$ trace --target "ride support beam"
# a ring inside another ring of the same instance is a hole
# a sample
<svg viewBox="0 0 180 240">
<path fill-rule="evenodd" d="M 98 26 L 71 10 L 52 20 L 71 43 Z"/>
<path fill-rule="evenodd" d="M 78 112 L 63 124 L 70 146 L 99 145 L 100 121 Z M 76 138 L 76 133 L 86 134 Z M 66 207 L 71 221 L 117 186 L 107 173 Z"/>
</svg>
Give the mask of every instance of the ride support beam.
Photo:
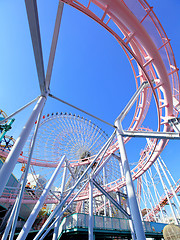
<svg viewBox="0 0 180 240">
<path fill-rule="evenodd" d="M 17 238 L 17 240 L 22 240 L 26 239 L 27 236 L 41 208 L 42 207 L 46 197 L 49 192 L 52 185 L 64 162 L 66 157 L 65 158 L 65 154 L 61 159 L 58 165 L 50 179 L 46 185 L 45 188 L 42 193 L 38 201 L 34 207 L 34 208 L 31 213 L 31 214 L 26 222 L 23 227 Z"/>
<path fill-rule="evenodd" d="M 93 229 L 94 225 L 93 212 L 93 179 L 91 180 L 90 178 L 89 185 L 89 219 L 88 234 L 88 240 L 94 240 L 95 238 L 94 239 Z"/>
<path fill-rule="evenodd" d="M 137 239 L 140 240 L 144 240 L 146 239 L 142 223 L 138 205 L 136 197 L 135 189 L 133 183 L 129 165 L 127 156 L 124 144 L 123 137 L 120 132 L 121 131 L 117 131 L 117 136 L 120 152 L 124 174 L 126 181 L 127 192 L 130 210 L 131 215 L 133 223 L 135 230 L 135 234 Z M 115 124 L 116 125 L 118 130 L 120 130 L 121 129 L 119 121 L 116 121 Z"/>
<path fill-rule="evenodd" d="M 45 77 L 44 66 L 42 50 L 41 40 L 39 24 L 38 13 L 37 5 L 36 0 L 25 0 L 26 9 L 28 18 L 29 25 L 31 36 L 34 53 L 35 60 L 37 71 L 39 82 L 40 89 L 41 91 L 41 95 L 45 95 L 47 92 L 45 81 Z"/>
<path fill-rule="evenodd" d="M 60 192 L 61 190 L 61 202 L 63 198 L 63 195 L 65 187 L 66 180 L 67 170 L 67 161 L 68 163 L 67 159 L 65 159 L 65 163 L 62 179 L 61 188 Z M 53 236 L 52 240 L 57 240 L 58 238 L 59 224 L 60 226 L 61 217 L 57 216 L 59 218 L 55 225 L 54 230 Z"/>
<path fill-rule="evenodd" d="M 17 140 L 16 141 L 8 156 L 1 169 L 0 170 L 0 184 L 1 182 L 0 189 L 0 197 L 2 193 L 15 166 L 17 162 L 19 156 L 25 143 L 36 120 L 39 114 L 43 108 L 46 101 L 46 97 L 42 96 L 41 96 L 38 101 L 36 105 L 33 110 L 33 111 L 26 124 L 23 128 L 21 133 Z"/>
<path fill-rule="evenodd" d="M 134 94 L 128 103 L 118 117 L 116 118 L 115 122 L 120 119 L 121 119 L 121 123 L 122 121 L 125 117 L 134 104 L 137 99 L 142 91 L 148 86 L 149 86 L 149 83 L 146 81 L 144 81 L 139 87 Z"/>
<path fill-rule="evenodd" d="M 8 223 L 7 227 L 3 235 L 3 238 L 1 239 L 6 239 L 9 232 L 9 231 L 11 224 L 11 220 L 12 222 L 11 232 L 10 233 L 9 240 L 13 240 L 15 231 L 18 218 L 24 192 L 27 180 L 27 178 L 30 166 L 32 156 L 35 144 L 36 139 L 39 126 L 42 113 L 42 109 L 38 116 L 38 119 L 34 133 L 30 148 L 30 151 L 26 167 L 25 172 L 21 175 L 23 175 L 23 181 L 20 190 L 19 194 L 16 199 L 16 203 L 15 203 L 9 220 Z M 12 220 L 11 219 L 12 217 Z"/>
<path fill-rule="evenodd" d="M 103 184 L 105 187 L 106 183 L 106 169 L 107 168 L 103 167 Z M 104 195 L 104 216 L 107 216 L 106 207 L 106 198 Z"/>
<path fill-rule="evenodd" d="M 47 91 L 49 88 L 52 72 L 54 61 L 56 50 L 57 44 L 59 33 L 61 22 L 62 15 L 63 11 L 64 3 L 60 1 L 59 1 L 55 24 L 53 36 L 51 47 L 49 58 L 47 69 L 45 81 Z"/>
<path fill-rule="evenodd" d="M 69 207 L 75 199 L 80 193 L 87 184 L 88 183 L 88 179 L 79 190 L 73 197 L 67 205 L 63 210 L 64 211 L 59 210 L 58 214 L 60 218 L 64 213 Z M 54 226 L 58 220 L 58 218 L 56 218 L 51 225 L 47 228 L 46 229 L 44 233 L 40 238 L 41 233 L 42 234 L 41 232 L 37 234 L 33 240 L 38 240 L 36 239 L 43 240 L 44 240 L 45 237 L 50 231 Z M 44 230 L 43 228 L 42 232 Z M 43 226 L 44 228 L 44 225 Z"/>
<path fill-rule="evenodd" d="M 130 214 L 129 202 L 128 201 L 127 190 L 126 185 L 122 190 L 123 192 L 118 191 L 117 193 L 120 201 L 120 197 L 124 197 L 126 200 L 127 205 L 126 209 L 128 214 Z M 130 219 L 129 222 L 129 224 L 131 232 L 132 240 L 136 240 L 134 225 L 133 224 L 132 219 Z M 119 164 L 121 176 L 123 178 L 125 178 L 123 170 L 122 161 L 120 157 L 114 154 L 113 155 L 119 160 Z"/>
<path fill-rule="evenodd" d="M 117 138 L 120 152 L 122 165 L 123 169 L 123 173 L 125 177 L 126 181 L 126 186 L 128 198 L 130 212 L 132 220 L 131 231 L 132 237 L 135 238 L 135 235 L 138 240 L 146 240 L 145 235 L 140 214 L 135 191 L 133 183 L 129 165 L 127 156 L 123 139 L 123 136 L 124 132 L 122 128 L 122 121 L 128 113 L 132 107 L 142 91 L 150 84 L 146 81 L 145 83 L 144 81 L 136 91 L 128 103 L 120 114 L 116 119 L 115 121 L 115 125 L 117 129 Z"/>
<path fill-rule="evenodd" d="M 172 132 L 150 132 L 140 131 L 136 131 L 122 130 L 122 136 L 131 137 L 137 137 L 150 138 L 165 139 L 180 140 L 180 133 Z"/>
<path fill-rule="evenodd" d="M 115 201 L 114 198 L 110 197 L 112 196 L 106 192 L 93 178 L 92 182 L 93 180 L 93 183 L 97 189 L 105 195 L 110 201 L 111 202 L 113 203 L 115 207 L 117 207 L 119 211 L 120 211 L 129 219 L 132 217 L 122 208 L 120 204 Z"/>
<path fill-rule="evenodd" d="M 37 101 L 40 97 L 39 95 L 38 97 L 33 100 L 22 107 L 15 112 L 10 115 L 2 120 L 1 119 L 0 124 L 2 124 L 6 122 L 6 121 L 10 119 L 23 110 L 27 107 L 31 105 L 33 103 Z"/>
</svg>

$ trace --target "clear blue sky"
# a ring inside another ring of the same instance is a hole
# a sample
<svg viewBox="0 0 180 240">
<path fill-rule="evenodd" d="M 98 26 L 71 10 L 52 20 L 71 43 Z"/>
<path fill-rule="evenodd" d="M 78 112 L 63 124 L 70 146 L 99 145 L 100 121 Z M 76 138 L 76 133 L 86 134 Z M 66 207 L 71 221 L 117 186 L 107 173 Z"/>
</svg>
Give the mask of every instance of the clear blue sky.
<svg viewBox="0 0 180 240">
<path fill-rule="evenodd" d="M 115 119 L 131 97 L 135 90 L 135 86 L 133 74 L 125 55 L 118 44 L 112 36 L 90 19 L 69 6 L 65 6 L 63 14 L 62 22 L 51 83 L 51 93 L 113 124 Z M 0 109 L 4 110 L 8 115 L 40 94 L 31 40 L 24 1 L 0 0 L 0 7 L 1 11 L 0 18 L 1 33 L 0 44 L 0 74 L 1 78 L 0 101 Z M 160 20 L 171 42 L 175 55 L 177 65 L 180 66 L 180 29 L 179 25 L 180 21 L 180 13 L 179 15 L 180 4 L 180 0 L 152 0 L 148 3 L 154 7 L 154 11 Z M 57 6 L 57 1 L 53 0 L 38 0 L 40 27 L 42 42 L 45 70 L 47 66 Z M 172 140 L 161 155 L 177 180 L 179 178 L 180 164 L 180 158 L 178 152 L 180 142 Z M 45 114 L 55 112 L 70 112 L 79 114 L 86 117 L 84 114 L 80 113 L 75 110 L 52 99 L 48 99 L 44 112 Z M 128 155 L 130 162 L 137 162 L 139 158 L 138 151 L 144 147 L 145 140 L 133 139 L 127 146 Z M 10 134 L 17 138 L 21 128 L 26 121 L 33 107 L 31 107 L 20 114 L 16 118 L 13 129 Z M 156 116 L 149 114 L 146 121 L 147 126 L 154 128 Z M 102 128 L 110 135 L 113 129 L 95 120 L 92 121 Z M 123 125 L 128 127 L 129 118 Z"/>
</svg>

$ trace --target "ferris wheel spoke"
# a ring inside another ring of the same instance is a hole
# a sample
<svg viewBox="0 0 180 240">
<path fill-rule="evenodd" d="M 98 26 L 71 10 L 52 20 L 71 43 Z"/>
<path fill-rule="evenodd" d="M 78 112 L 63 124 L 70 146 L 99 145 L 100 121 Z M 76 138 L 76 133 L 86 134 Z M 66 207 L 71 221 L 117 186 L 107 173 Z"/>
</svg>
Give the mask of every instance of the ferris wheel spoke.
<svg viewBox="0 0 180 240">
<path fill-rule="evenodd" d="M 91 147 L 91 148 L 97 143 L 99 139 L 102 134 L 102 132 L 96 139 L 93 143 Z"/>
</svg>

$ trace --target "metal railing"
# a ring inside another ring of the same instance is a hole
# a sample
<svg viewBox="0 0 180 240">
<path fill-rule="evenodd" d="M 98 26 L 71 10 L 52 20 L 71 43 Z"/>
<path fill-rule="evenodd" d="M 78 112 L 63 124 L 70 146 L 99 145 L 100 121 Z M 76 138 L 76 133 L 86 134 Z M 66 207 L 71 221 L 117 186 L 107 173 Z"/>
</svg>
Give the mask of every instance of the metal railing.
<svg viewBox="0 0 180 240">
<path fill-rule="evenodd" d="M 129 219 L 112 217 L 102 216 L 95 216 L 94 214 L 94 229 L 114 231 L 130 232 L 129 221 Z M 62 221 L 60 226 L 59 233 L 66 230 L 82 228 L 88 228 L 88 217 L 90 217 L 86 214 L 80 213 L 76 213 L 69 216 L 65 217 Z M 162 232 L 162 231 L 166 224 L 157 223 L 153 222 L 145 222 L 144 220 L 143 225 L 145 233 L 153 233 L 157 232 L 158 233 Z"/>
</svg>

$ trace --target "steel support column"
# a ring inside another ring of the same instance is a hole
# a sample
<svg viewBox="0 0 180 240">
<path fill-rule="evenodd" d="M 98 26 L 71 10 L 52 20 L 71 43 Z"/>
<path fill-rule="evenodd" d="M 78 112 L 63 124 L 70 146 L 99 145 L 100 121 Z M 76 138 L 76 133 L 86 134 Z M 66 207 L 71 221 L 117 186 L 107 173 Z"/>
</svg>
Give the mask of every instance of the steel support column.
<svg viewBox="0 0 180 240">
<path fill-rule="evenodd" d="M 135 233 L 138 240 L 146 240 L 145 235 L 142 223 L 138 205 L 137 202 L 136 195 L 132 179 L 130 169 L 126 152 L 124 143 L 123 138 L 119 130 L 118 132 L 117 130 L 117 137 L 120 151 L 122 163 L 123 168 L 126 181 L 127 191 L 129 204 L 132 220 L 133 220 L 133 224 L 135 229 Z M 117 126 L 118 130 L 122 129 L 121 128 L 119 121 L 116 121 L 115 124 Z"/>
<path fill-rule="evenodd" d="M 0 124 L 4 123 L 8 120 L 10 119 L 23 110 L 32 104 L 40 98 L 40 96 L 39 96 L 33 100 L 22 107 L 13 113 L 11 114 L 7 117 L 0 121 Z"/>
<path fill-rule="evenodd" d="M 88 240 L 93 240 L 93 228 L 94 224 L 93 219 L 93 183 L 90 179 L 89 184 L 89 220 L 88 235 Z"/>
<path fill-rule="evenodd" d="M 104 166 L 103 168 L 103 184 L 105 187 L 106 183 L 106 170 Z M 104 216 L 107 216 L 106 207 L 106 198 L 104 195 Z"/>
<path fill-rule="evenodd" d="M 23 129 L 20 135 L 16 141 L 14 145 L 5 162 L 0 170 L 0 184 L 1 182 L 0 189 L 0 195 L 1 195 L 8 180 L 17 162 L 19 156 L 26 141 L 35 122 L 39 113 L 40 113 L 45 103 L 47 97 L 41 96 L 33 110 L 33 111 L 29 119 Z"/>
<path fill-rule="evenodd" d="M 63 173 L 61 188 L 61 202 L 63 198 L 63 193 L 64 191 L 66 178 L 67 170 L 67 161 L 66 159 Z M 56 223 L 54 229 L 53 237 L 52 240 L 57 240 L 58 238 L 58 234 L 59 228 L 61 217 L 59 217 L 59 219 Z"/>
<path fill-rule="evenodd" d="M 42 112 L 43 108 L 39 114 L 38 119 L 34 133 L 32 142 L 31 143 L 30 151 L 26 167 L 25 172 L 21 175 L 23 175 L 23 180 L 21 188 L 18 196 L 16 199 L 16 203 L 13 208 L 10 218 L 14 219 L 13 220 L 12 224 L 12 228 L 10 234 L 9 240 L 12 240 L 14 236 L 15 231 L 18 218 L 20 209 L 23 196 L 26 184 L 28 174 L 30 165 L 33 152 L 35 144 L 37 134 L 40 122 Z M 3 235 L 3 239 L 6 239 L 9 232 L 9 231 L 11 224 L 11 220 L 7 221 L 9 222 L 5 231 Z"/>
<path fill-rule="evenodd" d="M 70 201 L 64 209 L 63 207 L 63 210 L 58 212 L 60 218 L 64 213 L 69 207 L 75 199 L 87 184 L 88 183 L 88 179 L 79 190 Z M 56 218 L 51 225 L 47 228 L 46 229 L 43 235 L 40 237 L 41 233 L 38 233 L 33 240 L 37 240 L 38 239 L 43 240 L 45 237 L 54 226 L 58 220 L 58 218 Z"/>
<path fill-rule="evenodd" d="M 118 195 L 119 199 L 120 202 L 120 196 L 122 195 L 126 200 L 126 204 L 127 204 L 125 209 L 129 215 L 130 213 L 129 204 L 127 196 L 127 190 L 126 185 L 125 188 L 124 186 L 122 190 L 123 192 L 123 193 L 121 192 L 120 194 L 120 191 Z M 132 240 L 136 240 L 134 225 L 133 224 L 132 219 L 130 219 L 129 222 L 129 224 L 131 232 Z M 116 156 L 117 160 L 118 158 L 120 169 L 121 177 L 124 178 L 125 178 L 124 175 L 123 169 L 122 162 L 120 157 Z"/>
<path fill-rule="evenodd" d="M 93 179 L 92 178 L 93 183 L 97 189 L 105 195 L 110 201 L 110 203 L 111 201 L 113 205 L 124 214 L 126 218 L 130 219 L 130 215 L 121 207 L 122 206 L 118 204 L 117 201 L 116 202 L 112 196 L 111 198 L 111 195 L 107 192 Z"/>
<path fill-rule="evenodd" d="M 66 157 L 64 156 L 63 156 L 57 167 L 54 172 L 46 186 L 41 195 L 41 196 L 38 201 L 34 207 L 34 208 L 31 213 L 31 214 L 25 224 L 23 228 L 18 236 L 17 240 L 21 240 L 26 239 L 27 236 L 40 210 L 51 187 L 62 165 L 63 164 Z"/>
</svg>

